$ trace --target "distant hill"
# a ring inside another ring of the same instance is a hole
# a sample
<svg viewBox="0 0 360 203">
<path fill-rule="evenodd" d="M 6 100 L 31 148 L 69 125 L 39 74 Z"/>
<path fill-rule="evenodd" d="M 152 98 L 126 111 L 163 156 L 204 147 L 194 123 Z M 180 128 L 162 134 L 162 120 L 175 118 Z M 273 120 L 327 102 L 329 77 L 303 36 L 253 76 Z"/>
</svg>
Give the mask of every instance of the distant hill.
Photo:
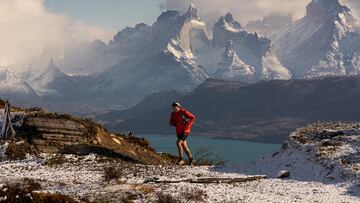
<svg viewBox="0 0 360 203">
<path fill-rule="evenodd" d="M 193 129 L 194 134 L 222 138 L 241 139 L 268 142 L 282 142 L 290 132 L 308 122 L 325 121 L 357 121 L 360 114 L 360 107 L 358 103 L 360 99 L 360 77 L 334 77 L 328 78 L 307 80 L 303 79 L 282 81 L 283 80 L 266 81 L 250 84 L 209 79 L 192 92 L 179 99 L 183 106 L 194 113 L 197 117 L 196 123 Z M 106 121 L 109 128 L 120 131 L 126 131 L 130 129 L 138 133 L 174 133 L 172 128 L 167 125 L 170 112 L 170 102 L 156 105 L 153 110 L 143 113 L 134 110 L 145 104 L 140 103 L 130 110 L 107 114 L 100 116 L 101 120 Z M 166 94 L 161 96 L 166 99 Z"/>
<path fill-rule="evenodd" d="M 175 91 L 163 91 L 161 92 L 155 93 L 147 97 L 140 101 L 137 105 L 132 108 L 126 110 L 120 111 L 112 111 L 108 113 L 103 114 L 97 117 L 100 120 L 104 120 L 109 122 L 121 119 L 126 119 L 143 116 L 141 115 L 146 114 L 156 111 L 161 110 L 169 106 L 169 104 L 182 98 L 185 95 Z"/>
</svg>

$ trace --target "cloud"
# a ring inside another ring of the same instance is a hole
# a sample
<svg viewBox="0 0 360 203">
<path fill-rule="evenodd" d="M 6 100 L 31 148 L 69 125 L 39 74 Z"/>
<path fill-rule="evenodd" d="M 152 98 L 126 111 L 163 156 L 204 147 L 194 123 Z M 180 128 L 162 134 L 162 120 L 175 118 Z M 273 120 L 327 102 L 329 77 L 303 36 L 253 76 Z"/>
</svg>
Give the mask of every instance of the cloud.
<svg viewBox="0 0 360 203">
<path fill-rule="evenodd" d="M 100 39 L 106 41 L 110 39 L 114 32 L 100 27 L 90 26 L 78 21 L 73 21 L 64 14 L 57 14 L 49 12 L 45 7 L 42 0 L 0 0 L 0 7 L 0 66 L 16 67 L 24 68 L 28 65 L 42 59 L 49 60 L 49 58 L 58 58 L 62 56 L 65 51 L 74 47 L 96 39 Z"/>
<path fill-rule="evenodd" d="M 286 15 L 291 15 L 294 20 L 298 19 L 304 16 L 306 12 L 306 7 L 312 0 L 164 0 L 160 5 L 160 9 L 165 10 L 169 9 L 184 10 L 191 4 L 189 3 L 194 3 L 198 7 L 201 14 L 206 20 L 215 21 L 218 17 L 223 15 L 228 12 L 232 13 L 235 17 L 243 25 L 252 20 L 262 19 L 262 18 L 271 14 L 276 13 Z M 353 10 L 353 14 L 355 15 L 360 13 L 360 0 L 341 0 L 341 4 L 342 3 L 348 6 Z"/>
<path fill-rule="evenodd" d="M 160 5 L 160 9 L 178 9 L 183 10 L 187 8 L 190 3 L 194 3 L 198 7 L 201 14 L 206 18 L 212 18 L 221 16 L 228 12 L 232 13 L 243 25 L 252 20 L 257 20 L 274 13 L 277 13 L 285 15 L 292 15 L 294 19 L 301 18 L 305 13 L 305 9 L 310 0 L 164 0 Z"/>
<path fill-rule="evenodd" d="M 342 3 L 348 6 L 349 6 L 352 11 L 352 14 L 358 19 L 360 19 L 359 16 L 360 18 L 360 1 L 358 0 L 341 0 Z"/>
</svg>

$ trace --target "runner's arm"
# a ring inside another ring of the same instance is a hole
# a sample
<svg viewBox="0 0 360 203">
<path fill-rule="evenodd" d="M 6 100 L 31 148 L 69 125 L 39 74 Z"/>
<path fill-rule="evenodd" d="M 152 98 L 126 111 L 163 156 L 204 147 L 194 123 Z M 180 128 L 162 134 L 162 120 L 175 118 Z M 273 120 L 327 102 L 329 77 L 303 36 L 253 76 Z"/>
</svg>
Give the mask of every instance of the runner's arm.
<svg viewBox="0 0 360 203">
<path fill-rule="evenodd" d="M 189 120 L 189 121 L 186 127 L 190 128 L 193 124 L 195 121 L 195 116 L 191 113 L 189 111 L 185 111 L 185 115 Z"/>
</svg>

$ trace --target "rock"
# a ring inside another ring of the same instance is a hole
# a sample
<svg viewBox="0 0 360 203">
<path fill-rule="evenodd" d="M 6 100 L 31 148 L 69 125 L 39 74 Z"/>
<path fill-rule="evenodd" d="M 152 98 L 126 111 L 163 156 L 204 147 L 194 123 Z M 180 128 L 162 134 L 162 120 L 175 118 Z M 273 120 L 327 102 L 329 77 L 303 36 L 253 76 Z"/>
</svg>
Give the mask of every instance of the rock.
<svg viewBox="0 0 360 203">
<path fill-rule="evenodd" d="M 35 113 L 26 115 L 22 124 L 18 129 L 19 138 L 26 140 L 40 153 L 65 153 L 81 155 L 85 155 L 93 153 L 104 156 L 121 159 L 128 162 L 155 165 L 168 165 L 173 163 L 173 158 L 166 155 L 158 155 L 147 140 L 133 136 L 128 136 L 117 134 L 113 134 L 107 131 L 103 126 L 88 119 L 77 118 L 70 115 L 65 115 L 47 112 Z"/>
<path fill-rule="evenodd" d="M 284 179 L 284 178 L 288 178 L 290 175 L 289 171 L 283 170 L 279 172 L 277 176 L 277 178 Z"/>
<path fill-rule="evenodd" d="M 287 140 L 285 140 L 282 146 L 282 149 L 285 150 L 289 148 L 289 141 Z"/>
</svg>

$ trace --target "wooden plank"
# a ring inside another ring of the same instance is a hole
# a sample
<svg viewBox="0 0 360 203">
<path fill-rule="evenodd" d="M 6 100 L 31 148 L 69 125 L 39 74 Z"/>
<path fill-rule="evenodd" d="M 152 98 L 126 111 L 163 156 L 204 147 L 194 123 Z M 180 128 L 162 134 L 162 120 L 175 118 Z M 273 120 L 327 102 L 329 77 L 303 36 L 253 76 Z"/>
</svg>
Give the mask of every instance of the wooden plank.
<svg viewBox="0 0 360 203">
<path fill-rule="evenodd" d="M 182 182 L 195 183 L 201 184 L 220 183 L 236 183 L 253 181 L 268 178 L 265 176 L 248 176 L 250 177 L 236 178 L 205 178 L 191 179 L 173 180 L 160 180 L 152 179 L 144 181 L 144 183 L 178 183 Z"/>
</svg>

